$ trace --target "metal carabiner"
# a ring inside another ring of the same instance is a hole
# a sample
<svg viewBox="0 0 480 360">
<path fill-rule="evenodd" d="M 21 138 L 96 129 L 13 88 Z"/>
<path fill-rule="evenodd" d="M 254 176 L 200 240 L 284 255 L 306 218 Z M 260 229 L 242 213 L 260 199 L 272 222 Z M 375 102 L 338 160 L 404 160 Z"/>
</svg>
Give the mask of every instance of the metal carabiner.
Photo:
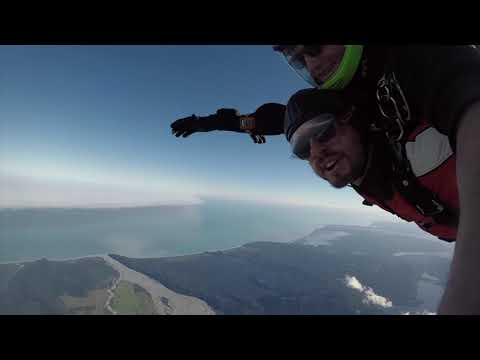
<svg viewBox="0 0 480 360">
<path fill-rule="evenodd" d="M 382 115 L 386 118 L 390 120 L 392 120 L 392 116 L 388 115 L 383 106 L 390 102 L 392 98 L 391 95 L 390 90 L 388 86 L 387 81 L 384 75 L 380 80 L 378 83 L 377 87 L 377 91 L 376 95 L 378 103 L 379 108 Z"/>
<path fill-rule="evenodd" d="M 402 103 L 403 103 L 403 107 L 406 112 L 406 118 L 403 118 L 401 119 L 403 123 L 410 121 L 411 117 L 410 109 L 408 103 L 401 87 L 395 76 L 396 75 L 392 72 L 391 74 L 393 79 L 393 81 L 392 81 L 401 97 Z"/>
<path fill-rule="evenodd" d="M 387 78 L 387 74 L 384 74 L 377 84 L 377 91 L 376 95 L 378 103 L 379 109 L 383 117 L 391 121 L 395 121 L 397 125 L 400 132 L 396 138 L 387 131 L 387 136 L 392 139 L 397 141 L 401 140 L 404 134 L 404 121 L 401 113 L 398 107 L 397 103 L 393 97 L 390 87 L 393 83 L 396 89 L 400 94 L 403 102 L 404 102 L 407 113 L 407 121 L 410 117 L 410 112 L 406 100 L 400 87 L 396 79 L 394 74 L 392 72 L 391 78 Z M 386 104 L 392 104 L 395 113 L 394 117 L 386 112 Z"/>
<path fill-rule="evenodd" d="M 394 119 L 396 122 L 400 130 L 400 133 L 396 140 L 396 141 L 400 141 L 402 139 L 404 132 L 404 123 L 403 121 L 396 102 L 393 98 L 390 98 L 390 100 L 393 104 L 393 106 L 395 110 L 397 116 Z"/>
</svg>

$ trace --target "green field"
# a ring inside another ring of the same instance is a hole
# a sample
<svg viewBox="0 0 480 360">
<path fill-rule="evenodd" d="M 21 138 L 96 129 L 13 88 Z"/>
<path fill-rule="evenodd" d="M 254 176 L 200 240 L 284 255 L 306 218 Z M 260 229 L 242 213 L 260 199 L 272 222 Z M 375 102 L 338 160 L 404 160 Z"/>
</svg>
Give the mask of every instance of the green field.
<svg viewBox="0 0 480 360">
<path fill-rule="evenodd" d="M 90 291 L 86 297 L 81 297 L 61 296 L 60 298 L 63 302 L 68 310 L 67 314 L 76 315 L 108 315 L 111 313 L 104 307 L 108 297 L 108 293 L 106 289 L 100 289 L 96 290 Z"/>
<path fill-rule="evenodd" d="M 116 311 L 120 315 L 156 315 L 156 313 L 151 296 L 140 286 L 122 280 L 118 285 L 114 292 L 115 296 L 112 300 L 111 305 L 112 309 Z"/>
<path fill-rule="evenodd" d="M 73 260 L 59 261 L 51 261 L 44 259 L 22 263 L 21 266 L 14 264 L 1 264 L 0 269 L 0 314 L 31 315 L 93 314 L 105 314 L 104 305 L 108 297 L 107 290 L 119 274 L 100 257 L 92 257 Z"/>
</svg>

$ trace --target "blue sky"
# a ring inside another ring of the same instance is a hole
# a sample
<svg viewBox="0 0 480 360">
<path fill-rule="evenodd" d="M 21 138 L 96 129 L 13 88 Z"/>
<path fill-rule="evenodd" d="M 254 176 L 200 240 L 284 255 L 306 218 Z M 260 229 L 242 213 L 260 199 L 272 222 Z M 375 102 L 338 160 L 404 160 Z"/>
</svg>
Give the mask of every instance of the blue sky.
<svg viewBox="0 0 480 360">
<path fill-rule="evenodd" d="M 120 203 L 137 204 L 183 202 L 194 202 L 206 197 L 214 197 L 307 205 L 360 208 L 360 198 L 349 189 L 337 190 L 314 175 L 307 163 L 292 159 L 284 136 L 268 137 L 265 145 L 254 144 L 246 134 L 218 132 L 195 134 L 185 140 L 171 136 L 170 123 L 178 118 L 195 114 L 208 115 L 223 107 L 237 108 L 243 113 L 252 112 L 265 102 L 285 103 L 295 91 L 308 87 L 269 46 L 210 45 L 186 46 L 98 46 L 0 46 L 0 183 L 3 206 Z"/>
</svg>

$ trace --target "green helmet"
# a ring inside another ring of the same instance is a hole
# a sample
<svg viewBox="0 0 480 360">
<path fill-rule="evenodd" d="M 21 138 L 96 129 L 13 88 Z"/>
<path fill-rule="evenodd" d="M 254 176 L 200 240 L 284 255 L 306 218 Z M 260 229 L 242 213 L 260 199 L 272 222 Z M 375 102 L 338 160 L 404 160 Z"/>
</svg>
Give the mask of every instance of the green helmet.
<svg viewBox="0 0 480 360">
<path fill-rule="evenodd" d="M 304 60 L 304 53 L 313 56 L 318 55 L 322 49 L 324 45 L 273 45 L 274 51 L 280 52 L 284 57 L 290 66 L 304 79 L 310 84 L 318 89 L 341 90 L 345 88 L 350 83 L 359 67 L 363 52 L 363 45 L 344 45 L 345 49 L 341 62 L 336 69 L 329 74 L 325 81 L 320 82 L 311 75 Z"/>
</svg>

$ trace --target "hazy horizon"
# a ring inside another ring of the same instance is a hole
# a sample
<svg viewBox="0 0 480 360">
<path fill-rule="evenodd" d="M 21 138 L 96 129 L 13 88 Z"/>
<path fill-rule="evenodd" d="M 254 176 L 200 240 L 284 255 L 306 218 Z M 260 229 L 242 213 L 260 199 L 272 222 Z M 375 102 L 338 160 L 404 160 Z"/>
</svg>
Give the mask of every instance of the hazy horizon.
<svg viewBox="0 0 480 360">
<path fill-rule="evenodd" d="M 385 217 L 380 217 L 376 214 L 363 213 L 353 210 L 336 210 L 308 207 L 254 203 L 247 200 L 240 201 L 211 199 L 204 199 L 202 203 L 191 205 L 168 205 L 145 207 L 107 208 L 40 208 L 4 209 L 0 211 L 0 261 L 14 261 L 18 259 L 47 258 L 66 258 L 113 252 L 130 256 L 171 256 L 205 251 L 226 249 L 257 241 L 270 241 L 279 242 L 292 241 L 304 236 L 323 226 L 332 224 L 367 226 L 377 221 L 395 222 L 395 218 L 387 213 Z"/>
</svg>

